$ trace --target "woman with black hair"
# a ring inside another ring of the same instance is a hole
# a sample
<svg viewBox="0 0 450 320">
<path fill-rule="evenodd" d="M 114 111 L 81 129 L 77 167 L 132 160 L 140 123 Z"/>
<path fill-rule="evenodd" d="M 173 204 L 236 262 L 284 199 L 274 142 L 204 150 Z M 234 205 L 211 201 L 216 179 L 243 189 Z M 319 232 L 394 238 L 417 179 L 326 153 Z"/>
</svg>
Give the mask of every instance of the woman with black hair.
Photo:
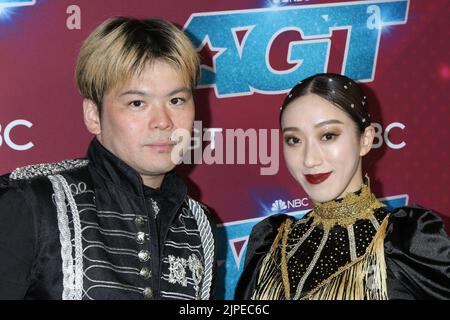
<svg viewBox="0 0 450 320">
<path fill-rule="evenodd" d="M 253 228 L 248 244 L 245 266 L 236 290 L 236 299 L 327 299 L 331 300 L 350 299 L 450 299 L 450 242 L 440 217 L 431 211 L 420 207 L 402 207 L 390 212 L 370 190 L 369 178 L 362 173 L 361 158 L 371 150 L 375 133 L 367 108 L 367 98 L 357 83 L 345 76 L 334 74 L 319 74 L 308 78 L 295 86 L 286 97 L 281 108 L 280 121 L 283 137 L 283 152 L 289 172 L 305 191 L 314 204 L 313 210 L 300 219 L 281 214 L 266 218 Z"/>
</svg>

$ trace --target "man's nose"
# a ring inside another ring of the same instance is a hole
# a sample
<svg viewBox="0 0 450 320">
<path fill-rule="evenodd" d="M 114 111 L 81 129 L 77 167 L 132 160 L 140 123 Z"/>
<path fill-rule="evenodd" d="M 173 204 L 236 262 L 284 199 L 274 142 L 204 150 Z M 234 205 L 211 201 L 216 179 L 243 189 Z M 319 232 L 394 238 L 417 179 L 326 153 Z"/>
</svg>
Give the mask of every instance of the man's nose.
<svg viewBox="0 0 450 320">
<path fill-rule="evenodd" d="M 150 117 L 151 117 L 150 125 L 152 129 L 156 129 L 165 130 L 169 129 L 173 127 L 173 123 L 169 113 L 167 109 L 164 105 L 160 104 L 155 106 L 154 106 L 151 111 Z"/>
</svg>

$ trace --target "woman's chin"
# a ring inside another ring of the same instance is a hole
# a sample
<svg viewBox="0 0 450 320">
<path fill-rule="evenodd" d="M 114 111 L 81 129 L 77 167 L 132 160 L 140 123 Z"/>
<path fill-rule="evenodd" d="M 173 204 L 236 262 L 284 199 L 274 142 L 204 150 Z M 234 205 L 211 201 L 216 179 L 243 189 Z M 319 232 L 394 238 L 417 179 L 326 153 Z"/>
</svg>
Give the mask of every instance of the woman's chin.
<svg viewBox="0 0 450 320">
<path fill-rule="evenodd" d="M 317 192 L 313 192 L 311 193 L 307 193 L 309 198 L 314 202 L 317 202 L 322 203 L 334 200 L 338 197 L 338 194 L 335 195 L 328 192 L 323 192 L 324 194 Z"/>
</svg>

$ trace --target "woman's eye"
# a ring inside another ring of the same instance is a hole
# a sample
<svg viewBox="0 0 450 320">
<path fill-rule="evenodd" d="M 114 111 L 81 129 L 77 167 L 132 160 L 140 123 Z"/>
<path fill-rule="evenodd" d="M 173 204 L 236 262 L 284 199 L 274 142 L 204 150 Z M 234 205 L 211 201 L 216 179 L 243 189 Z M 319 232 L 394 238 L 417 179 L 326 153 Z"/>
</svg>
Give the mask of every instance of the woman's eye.
<svg viewBox="0 0 450 320">
<path fill-rule="evenodd" d="M 328 141 L 333 140 L 339 135 L 332 133 L 326 133 L 322 136 L 322 140 L 324 141 Z"/>
<path fill-rule="evenodd" d="M 140 108 L 140 107 L 144 106 L 144 102 L 140 100 L 136 100 L 131 102 L 130 101 L 129 105 L 136 108 Z"/>
<path fill-rule="evenodd" d="M 170 101 L 171 104 L 174 105 L 180 105 L 184 103 L 185 101 L 185 99 L 177 97 L 176 98 L 172 98 Z"/>
<path fill-rule="evenodd" d="M 300 139 L 296 137 L 286 137 L 285 140 L 286 143 L 291 146 L 292 145 L 298 144 L 300 141 Z"/>
</svg>

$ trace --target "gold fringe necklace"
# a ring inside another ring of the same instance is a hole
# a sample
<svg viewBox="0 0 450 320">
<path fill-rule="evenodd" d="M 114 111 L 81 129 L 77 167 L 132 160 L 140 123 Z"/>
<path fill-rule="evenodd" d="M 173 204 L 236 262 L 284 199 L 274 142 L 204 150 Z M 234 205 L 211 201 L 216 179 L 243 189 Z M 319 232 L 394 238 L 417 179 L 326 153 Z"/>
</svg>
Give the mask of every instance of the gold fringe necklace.
<svg viewBox="0 0 450 320">
<path fill-rule="evenodd" d="M 339 226 L 346 228 L 353 225 L 357 220 L 370 220 L 377 231 L 363 254 L 357 258 L 353 248 L 353 257 L 350 262 L 338 268 L 336 272 L 322 281 L 312 289 L 300 295 L 299 299 L 318 299 L 329 300 L 352 299 L 358 300 L 365 299 L 387 299 L 386 268 L 384 253 L 384 240 L 389 218 L 388 213 L 379 225 L 373 214 L 375 210 L 384 206 L 370 191 L 369 182 L 367 177 L 367 184 L 363 184 L 359 194 L 350 193 L 340 200 L 323 203 L 314 203 L 314 209 L 309 215 L 309 219 L 312 219 L 311 228 L 322 226 L 324 233 L 328 233 L 333 228 Z M 291 219 L 287 219 L 278 229 L 278 233 L 269 251 L 263 261 L 253 299 L 292 299 L 289 273 L 294 271 L 288 268 L 287 248 L 290 234 L 293 228 Z M 310 265 L 308 269 L 312 270 L 315 265 Z M 352 252 L 351 243 L 349 243 L 349 251 Z"/>
</svg>

